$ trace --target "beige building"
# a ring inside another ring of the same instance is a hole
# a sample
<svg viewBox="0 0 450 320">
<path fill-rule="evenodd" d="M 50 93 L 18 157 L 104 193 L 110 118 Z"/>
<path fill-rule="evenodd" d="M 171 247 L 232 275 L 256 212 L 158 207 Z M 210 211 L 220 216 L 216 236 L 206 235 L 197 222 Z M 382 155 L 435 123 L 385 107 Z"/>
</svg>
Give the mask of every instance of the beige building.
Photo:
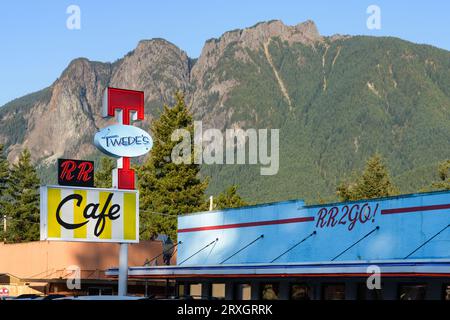
<svg viewBox="0 0 450 320">
<path fill-rule="evenodd" d="M 105 276 L 105 270 L 118 266 L 119 250 L 119 244 L 111 243 L 37 241 L 17 244 L 8 244 L 0 243 L 0 289 L 7 289 L 11 296 L 30 293 L 44 294 L 59 293 L 72 295 L 79 294 L 115 294 L 117 290 L 117 280 L 112 279 Z M 142 241 L 138 244 L 129 244 L 129 266 L 143 266 L 146 260 L 159 256 L 163 250 L 161 241 Z M 133 279 L 128 285 L 130 294 L 163 294 L 165 289 L 166 281 L 150 281 Z M 162 255 L 153 260 L 152 264 L 163 265 Z M 80 280 L 80 288 L 69 289 L 76 284 L 77 275 Z"/>
</svg>

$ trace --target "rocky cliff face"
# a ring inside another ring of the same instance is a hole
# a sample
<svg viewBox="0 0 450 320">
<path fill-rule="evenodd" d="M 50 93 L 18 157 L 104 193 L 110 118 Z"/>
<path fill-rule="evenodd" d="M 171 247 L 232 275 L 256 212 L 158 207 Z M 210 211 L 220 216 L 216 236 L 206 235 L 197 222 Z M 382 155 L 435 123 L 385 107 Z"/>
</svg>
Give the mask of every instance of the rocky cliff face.
<svg viewBox="0 0 450 320">
<path fill-rule="evenodd" d="M 314 23 L 310 21 L 293 26 L 287 26 L 277 20 L 258 24 L 253 27 L 224 33 L 220 38 L 207 41 L 198 60 L 192 68 L 192 62 L 185 52 L 164 39 L 141 40 L 135 49 L 113 64 L 92 61 L 82 58 L 73 60 L 59 78 L 49 87 L 50 99 L 43 101 L 34 101 L 32 106 L 16 116 L 23 116 L 26 123 L 25 133 L 22 140 L 12 144 L 13 133 L 0 133 L 0 141 L 8 145 L 9 159 L 15 161 L 23 148 L 30 149 L 34 159 L 48 164 L 63 156 L 76 156 L 83 157 L 95 152 L 90 139 L 98 128 L 105 126 L 106 121 L 100 117 L 101 101 L 104 89 L 108 86 L 144 91 L 147 117 L 142 126 L 146 127 L 164 103 L 172 103 L 175 90 L 183 91 L 195 114 L 207 124 L 223 129 L 233 110 L 223 107 L 231 90 L 240 83 L 236 78 L 226 76 L 226 71 L 219 70 L 220 64 L 230 58 L 247 63 L 253 63 L 249 51 L 259 51 L 274 37 L 291 44 L 302 43 L 314 46 L 316 42 L 323 41 Z M 8 111 L 8 104 L 2 111 L 0 121 L 5 124 L 15 114 Z M 227 56 L 230 50 L 235 51 L 232 57 Z M 20 105 L 20 101 L 15 102 Z"/>
<path fill-rule="evenodd" d="M 108 122 L 100 116 L 102 93 L 107 86 L 145 91 L 146 121 L 138 125 L 146 128 L 165 103 L 171 103 L 175 90 L 183 91 L 196 119 L 203 121 L 204 127 L 280 128 L 280 172 L 274 177 L 260 177 L 258 166 L 204 166 L 203 173 L 212 176 L 210 191 L 216 193 L 232 183 L 240 185 L 241 193 L 250 200 L 267 201 L 294 198 L 315 199 L 320 194 L 322 199 L 332 195 L 337 182 L 354 170 L 362 166 L 366 158 L 376 151 L 386 156 L 392 172 L 404 192 L 417 191 L 429 177 L 437 161 L 450 157 L 450 151 L 445 147 L 450 141 L 450 52 L 431 47 L 413 44 L 399 39 L 350 36 L 321 37 L 313 21 L 309 21 L 293 26 L 284 25 L 280 20 L 260 23 L 249 28 L 227 32 L 217 39 L 208 40 L 197 60 L 190 59 L 185 52 L 163 39 L 142 40 L 134 50 L 114 63 L 93 62 L 86 59 L 75 59 L 49 88 L 15 100 L 0 108 L 0 143 L 6 144 L 10 161 L 15 161 L 23 148 L 29 148 L 34 159 L 45 166 L 54 163 L 58 157 L 89 157 L 98 154 L 92 145 L 93 136 L 97 129 L 105 126 Z"/>
<path fill-rule="evenodd" d="M 70 157 L 74 156 L 83 157 L 90 155 L 95 151 L 91 140 L 97 129 L 115 120 L 104 120 L 100 114 L 104 89 L 108 86 L 140 90 L 145 92 L 147 120 L 141 126 L 148 126 L 154 113 L 160 109 L 162 103 L 171 103 L 174 90 L 186 90 L 189 82 L 189 59 L 185 53 L 171 43 L 161 39 L 140 42 L 135 50 L 113 64 L 109 63 L 94 62 L 83 58 L 73 60 L 67 68 L 48 90 L 50 98 L 43 101 L 38 99 L 27 109 L 15 114 L 12 109 L 6 105 L 0 116 L 2 123 L 6 123 L 12 116 L 24 117 L 26 125 L 23 139 L 12 145 L 7 133 L 0 134 L 3 143 L 9 144 L 9 159 L 14 162 L 23 148 L 29 148 L 35 160 L 48 164 L 55 162 L 57 158 L 64 156 Z M 16 101 L 19 106 L 22 102 Z M 15 132 L 10 132 L 11 137 Z"/>
<path fill-rule="evenodd" d="M 186 53 L 178 48 L 174 45 L 162 39 L 140 41 L 137 48 L 128 54 L 114 66 L 108 86 L 124 88 L 135 90 L 143 90 L 145 93 L 146 111 L 148 115 L 152 115 L 161 108 L 161 103 L 168 103 L 173 100 L 174 90 L 187 91 L 189 85 L 190 71 L 190 60 Z"/>
<path fill-rule="evenodd" d="M 15 161 L 23 148 L 29 148 L 34 159 L 48 163 L 54 162 L 58 157 L 78 153 L 83 156 L 93 152 L 92 144 L 88 141 L 87 136 L 91 136 L 96 130 L 99 121 L 98 113 L 99 103 L 101 102 L 102 92 L 111 74 L 112 68 L 110 64 L 94 63 L 84 59 L 77 59 L 72 62 L 57 81 L 50 88 L 51 95 L 48 101 L 39 101 L 24 113 L 26 124 L 26 132 L 22 142 L 10 146 L 9 160 Z"/>
<path fill-rule="evenodd" d="M 300 43 L 313 46 L 324 39 L 319 33 L 315 24 L 311 20 L 294 26 L 286 26 L 280 21 L 276 20 L 268 22 L 263 22 L 246 29 L 241 29 L 224 33 L 219 39 L 212 39 L 207 41 L 197 62 L 192 69 L 192 82 L 194 89 L 191 96 L 193 109 L 205 122 L 217 128 L 222 128 L 232 116 L 233 108 L 224 107 L 229 97 L 230 92 L 241 83 L 232 70 L 223 66 L 235 62 L 250 65 L 257 66 L 260 61 L 255 61 L 253 54 L 265 49 L 272 39 L 277 39 L 289 44 Z M 237 126 L 246 125 L 243 118 Z M 257 71 L 262 77 L 261 70 Z"/>
</svg>

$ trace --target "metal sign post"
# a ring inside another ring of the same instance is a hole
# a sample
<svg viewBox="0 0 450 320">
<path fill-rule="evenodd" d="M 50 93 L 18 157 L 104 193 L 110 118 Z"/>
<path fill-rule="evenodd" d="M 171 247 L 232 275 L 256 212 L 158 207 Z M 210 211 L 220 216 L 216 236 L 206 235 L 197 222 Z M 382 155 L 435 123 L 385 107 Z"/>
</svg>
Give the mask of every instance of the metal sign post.
<svg viewBox="0 0 450 320">
<path fill-rule="evenodd" d="M 121 296 L 125 296 L 127 295 L 127 291 L 128 269 L 128 244 L 126 243 L 120 243 L 119 262 L 119 268 L 118 289 L 118 295 Z"/>
</svg>

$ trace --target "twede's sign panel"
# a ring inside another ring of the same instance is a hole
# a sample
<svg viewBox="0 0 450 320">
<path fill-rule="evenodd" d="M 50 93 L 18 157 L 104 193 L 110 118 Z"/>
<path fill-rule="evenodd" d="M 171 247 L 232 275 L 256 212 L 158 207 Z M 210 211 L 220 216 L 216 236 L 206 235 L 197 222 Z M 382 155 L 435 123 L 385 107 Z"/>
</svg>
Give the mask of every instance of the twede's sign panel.
<svg viewBox="0 0 450 320">
<path fill-rule="evenodd" d="M 139 195 L 137 190 L 129 190 L 51 186 L 42 186 L 40 190 L 40 201 L 41 240 L 81 241 L 94 242 L 110 242 L 137 243 L 139 239 Z"/>
<path fill-rule="evenodd" d="M 104 128 L 95 134 L 94 141 L 95 146 L 100 149 L 104 153 L 115 158 L 124 157 L 137 157 L 146 154 L 152 148 L 153 142 L 149 134 L 145 131 L 135 126 L 116 124 Z"/>
</svg>

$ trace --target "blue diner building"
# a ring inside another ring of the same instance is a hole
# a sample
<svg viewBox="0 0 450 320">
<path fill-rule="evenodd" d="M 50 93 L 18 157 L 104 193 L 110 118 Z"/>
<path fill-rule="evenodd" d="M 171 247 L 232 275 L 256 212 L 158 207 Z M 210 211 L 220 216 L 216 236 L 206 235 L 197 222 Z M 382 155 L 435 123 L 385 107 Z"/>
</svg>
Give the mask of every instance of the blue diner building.
<svg viewBox="0 0 450 320">
<path fill-rule="evenodd" d="M 196 298 L 248 299 L 308 299 L 417 300 L 424 299 L 437 300 L 450 300 L 450 191 L 442 191 L 349 202 L 308 206 L 301 200 L 295 200 L 185 215 L 178 217 L 178 242 L 174 245 L 177 255 L 177 265 L 166 266 L 130 267 L 129 278 L 162 279 L 174 285 L 171 294 Z M 109 275 L 117 277 L 117 269 L 109 269 Z"/>
</svg>

